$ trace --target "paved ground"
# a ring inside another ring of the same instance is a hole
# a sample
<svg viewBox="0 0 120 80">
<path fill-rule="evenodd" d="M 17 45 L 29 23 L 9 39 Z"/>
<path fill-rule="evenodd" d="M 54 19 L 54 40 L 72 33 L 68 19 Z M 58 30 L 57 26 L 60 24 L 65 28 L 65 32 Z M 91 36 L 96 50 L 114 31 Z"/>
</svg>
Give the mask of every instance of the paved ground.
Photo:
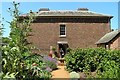
<svg viewBox="0 0 120 80">
<path fill-rule="evenodd" d="M 58 66 L 58 69 L 53 71 L 52 72 L 53 77 L 52 75 L 53 80 L 54 79 L 57 78 L 67 78 L 65 79 L 69 78 L 70 78 L 69 72 L 64 69 L 66 67 L 64 66 Z M 63 80 L 64 79 L 62 79 L 62 80 Z M 70 79 L 68 79 L 68 80 L 69 80 Z"/>
</svg>

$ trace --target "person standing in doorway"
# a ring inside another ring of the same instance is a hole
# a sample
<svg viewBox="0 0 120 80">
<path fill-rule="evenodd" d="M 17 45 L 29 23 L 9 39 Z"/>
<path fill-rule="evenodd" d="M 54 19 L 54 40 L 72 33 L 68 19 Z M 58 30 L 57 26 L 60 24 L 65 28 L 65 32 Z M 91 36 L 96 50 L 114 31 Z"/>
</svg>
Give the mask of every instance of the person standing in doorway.
<svg viewBox="0 0 120 80">
<path fill-rule="evenodd" d="M 65 57 L 64 56 L 64 52 L 61 47 L 60 52 L 61 58 Z"/>
</svg>

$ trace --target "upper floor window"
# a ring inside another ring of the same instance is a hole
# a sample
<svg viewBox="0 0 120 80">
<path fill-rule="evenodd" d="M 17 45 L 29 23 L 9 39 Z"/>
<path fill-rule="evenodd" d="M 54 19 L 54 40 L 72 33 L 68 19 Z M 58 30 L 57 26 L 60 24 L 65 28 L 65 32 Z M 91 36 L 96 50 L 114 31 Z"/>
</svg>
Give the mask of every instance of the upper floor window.
<svg viewBox="0 0 120 80">
<path fill-rule="evenodd" d="M 66 29 L 65 25 L 60 25 L 60 36 L 66 36 Z"/>
</svg>

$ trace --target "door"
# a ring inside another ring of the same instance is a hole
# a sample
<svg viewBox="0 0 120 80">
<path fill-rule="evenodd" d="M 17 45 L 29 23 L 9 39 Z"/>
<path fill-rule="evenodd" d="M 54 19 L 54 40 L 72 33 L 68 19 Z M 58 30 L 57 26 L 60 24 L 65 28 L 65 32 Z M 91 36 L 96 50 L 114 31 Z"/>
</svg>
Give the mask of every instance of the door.
<svg viewBox="0 0 120 80">
<path fill-rule="evenodd" d="M 58 50 L 61 58 L 63 58 L 67 52 L 68 44 L 59 44 L 58 43 L 59 47 L 58 49 L 60 50 Z"/>
</svg>

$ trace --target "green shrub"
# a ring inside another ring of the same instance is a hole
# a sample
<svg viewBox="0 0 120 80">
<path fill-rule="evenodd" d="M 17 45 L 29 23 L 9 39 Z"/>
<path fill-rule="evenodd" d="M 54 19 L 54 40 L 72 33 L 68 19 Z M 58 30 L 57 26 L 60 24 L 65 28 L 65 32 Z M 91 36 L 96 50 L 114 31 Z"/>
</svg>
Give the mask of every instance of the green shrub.
<svg viewBox="0 0 120 80">
<path fill-rule="evenodd" d="M 31 22 L 33 22 L 35 15 L 34 17 L 34 13 L 28 13 L 28 16 L 22 20 L 20 19 L 19 15 L 21 15 L 18 9 L 20 4 L 18 3 L 13 2 L 13 8 L 14 9 L 10 8 L 8 10 L 11 14 L 13 18 L 14 19 L 10 22 L 9 22 L 11 30 L 10 35 L 8 38 L 3 38 L 3 42 L 6 43 L 0 47 L 0 50 L 2 50 L 2 72 L 0 74 L 0 79 L 9 78 L 14 78 L 18 80 L 37 80 L 42 78 L 46 78 L 46 80 L 49 80 L 47 79 L 51 78 L 51 73 L 43 68 L 46 67 L 46 66 L 42 59 L 42 56 L 35 55 L 31 55 L 32 53 L 31 49 L 31 45 L 29 45 L 27 39 L 31 31 L 30 26 Z"/>
<path fill-rule="evenodd" d="M 52 50 L 55 51 L 57 49 L 54 47 L 52 47 Z"/>
<path fill-rule="evenodd" d="M 118 50 L 107 50 L 102 48 L 98 48 L 92 49 L 88 48 L 90 49 L 80 49 L 72 50 L 67 54 L 65 56 L 66 66 L 67 70 L 71 72 L 71 71 L 80 72 L 95 72 L 96 70 L 97 74 L 97 77 L 108 78 L 117 78 L 118 76 L 118 74 L 120 66 L 120 51 Z"/>
</svg>

